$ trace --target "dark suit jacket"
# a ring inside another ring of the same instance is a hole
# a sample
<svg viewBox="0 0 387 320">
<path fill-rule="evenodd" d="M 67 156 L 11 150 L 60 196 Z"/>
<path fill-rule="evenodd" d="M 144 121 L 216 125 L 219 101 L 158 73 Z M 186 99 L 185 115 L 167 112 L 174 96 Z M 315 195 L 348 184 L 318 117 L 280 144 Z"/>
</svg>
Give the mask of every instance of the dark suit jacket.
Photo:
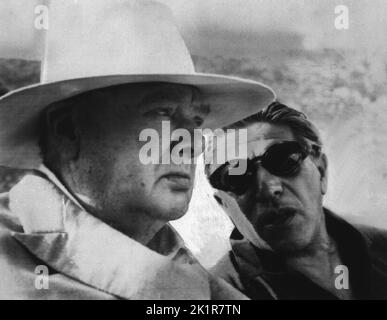
<svg viewBox="0 0 387 320">
<path fill-rule="evenodd" d="M 223 278 L 252 299 L 338 299 L 335 295 L 316 284 L 302 274 L 286 267 L 280 256 L 271 251 L 256 248 L 241 235 L 238 230 L 234 228 L 231 239 L 232 250 L 223 257 L 211 271 L 217 275 Z M 387 299 L 387 231 L 362 225 L 353 225 L 324 208 L 328 231 L 337 242 L 339 251 L 344 264 L 348 267 L 351 288 L 356 299 Z"/>
</svg>

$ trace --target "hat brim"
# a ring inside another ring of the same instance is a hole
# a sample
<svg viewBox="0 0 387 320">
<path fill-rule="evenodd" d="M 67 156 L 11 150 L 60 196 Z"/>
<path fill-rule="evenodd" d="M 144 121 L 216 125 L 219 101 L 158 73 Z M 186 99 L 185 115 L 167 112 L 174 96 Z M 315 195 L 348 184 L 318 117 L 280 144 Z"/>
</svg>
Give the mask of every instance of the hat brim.
<svg viewBox="0 0 387 320">
<path fill-rule="evenodd" d="M 39 119 L 42 111 L 50 104 L 92 90 L 123 84 L 147 82 L 164 82 L 196 86 L 201 91 L 204 101 L 210 105 L 210 113 L 201 127 L 205 128 L 216 129 L 227 125 L 244 118 L 258 111 L 271 103 L 275 98 L 275 94 L 271 88 L 259 82 L 233 77 L 210 74 L 194 73 L 196 74 L 164 74 L 116 75 L 74 79 L 42 84 L 36 84 L 13 91 L 0 98 L 0 165 L 30 169 L 37 168 L 41 163 L 40 151 L 37 142 L 39 134 Z"/>
</svg>

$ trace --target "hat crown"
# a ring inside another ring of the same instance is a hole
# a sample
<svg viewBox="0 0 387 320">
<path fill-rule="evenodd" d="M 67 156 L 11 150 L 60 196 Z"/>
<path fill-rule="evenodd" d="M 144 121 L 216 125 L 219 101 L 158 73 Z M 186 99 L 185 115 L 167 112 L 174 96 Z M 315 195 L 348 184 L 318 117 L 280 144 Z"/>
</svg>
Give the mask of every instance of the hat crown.
<svg viewBox="0 0 387 320">
<path fill-rule="evenodd" d="M 50 2 L 49 13 L 49 28 L 46 35 L 46 43 L 44 60 L 42 66 L 41 82 L 45 83 L 70 79 L 109 75 L 136 74 L 194 74 L 194 68 L 190 54 L 176 26 L 171 12 L 168 7 L 154 1 L 146 0 L 57 0 Z"/>
</svg>

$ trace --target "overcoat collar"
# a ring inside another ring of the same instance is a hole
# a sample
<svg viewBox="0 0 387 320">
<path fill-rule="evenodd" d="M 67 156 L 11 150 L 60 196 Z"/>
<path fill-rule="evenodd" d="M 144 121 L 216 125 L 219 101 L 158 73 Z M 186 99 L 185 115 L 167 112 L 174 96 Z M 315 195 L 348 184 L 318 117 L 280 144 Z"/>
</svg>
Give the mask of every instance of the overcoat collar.
<svg viewBox="0 0 387 320">
<path fill-rule="evenodd" d="M 210 298 L 208 276 L 206 272 L 183 245 L 182 241 L 172 227 L 166 225 L 157 235 L 161 247 L 154 251 L 117 231 L 85 211 L 82 207 L 52 173 L 43 168 L 42 172 L 49 177 L 45 178 L 37 175 L 26 175 L 10 192 L 10 207 L 20 220 L 24 232 L 13 232 L 13 237 L 22 244 L 33 254 L 55 270 L 95 288 L 121 298 L 130 299 L 205 299 Z"/>
</svg>

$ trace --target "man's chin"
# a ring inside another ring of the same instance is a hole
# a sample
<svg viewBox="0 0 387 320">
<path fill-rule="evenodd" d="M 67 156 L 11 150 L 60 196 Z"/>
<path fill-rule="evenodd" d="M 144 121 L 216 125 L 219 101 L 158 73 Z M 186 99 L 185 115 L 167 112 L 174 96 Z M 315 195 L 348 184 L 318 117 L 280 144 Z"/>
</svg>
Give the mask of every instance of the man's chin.
<svg viewBox="0 0 387 320">
<path fill-rule="evenodd" d="M 170 221 L 178 219 L 184 216 L 188 212 L 189 202 L 191 197 L 187 195 L 178 195 L 174 197 L 173 195 L 169 195 L 164 197 L 157 202 L 154 209 L 153 215 L 158 218 L 163 220 Z"/>
<path fill-rule="evenodd" d="M 166 222 L 171 221 L 173 221 L 179 219 L 184 216 L 187 212 L 188 207 L 186 208 L 179 208 L 173 207 L 175 208 L 162 208 L 157 215 L 157 218 L 161 220 L 165 220 Z"/>
<path fill-rule="evenodd" d="M 281 237 L 272 237 L 264 239 L 275 252 L 287 255 L 293 255 L 304 251 L 307 246 L 308 248 L 309 240 L 298 234 L 287 233 L 289 234 L 284 235 Z"/>
<path fill-rule="evenodd" d="M 188 206 L 192 196 L 193 190 L 192 186 L 186 188 L 180 187 L 182 188 L 177 187 L 174 183 L 169 183 L 169 179 L 164 179 L 160 182 L 164 182 L 156 184 L 149 195 L 149 200 L 152 204 L 153 209 L 154 207 L 155 214 L 159 213 L 165 216 L 171 216 L 171 219 L 179 219 L 174 217 L 180 217 L 185 214 L 188 209 Z"/>
<path fill-rule="evenodd" d="M 296 215 L 285 221 L 277 225 L 268 225 L 257 229 L 260 236 L 264 240 L 269 244 L 272 249 L 276 251 L 287 252 L 292 252 L 300 250 L 304 247 L 305 243 L 303 225 L 302 226 L 303 221 L 302 217 L 296 214 Z"/>
</svg>

